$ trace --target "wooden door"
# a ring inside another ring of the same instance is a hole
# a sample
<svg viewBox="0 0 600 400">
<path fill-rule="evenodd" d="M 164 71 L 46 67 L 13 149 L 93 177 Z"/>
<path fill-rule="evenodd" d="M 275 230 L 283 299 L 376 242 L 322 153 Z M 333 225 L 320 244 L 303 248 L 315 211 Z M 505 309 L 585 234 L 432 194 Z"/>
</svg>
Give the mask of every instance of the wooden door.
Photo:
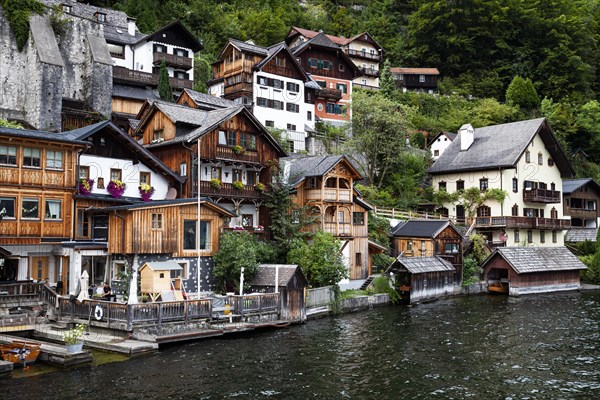
<svg viewBox="0 0 600 400">
<path fill-rule="evenodd" d="M 29 275 L 32 279 L 37 281 L 44 280 L 48 281 L 49 277 L 49 256 L 33 256 L 30 258 L 29 269 Z"/>
</svg>

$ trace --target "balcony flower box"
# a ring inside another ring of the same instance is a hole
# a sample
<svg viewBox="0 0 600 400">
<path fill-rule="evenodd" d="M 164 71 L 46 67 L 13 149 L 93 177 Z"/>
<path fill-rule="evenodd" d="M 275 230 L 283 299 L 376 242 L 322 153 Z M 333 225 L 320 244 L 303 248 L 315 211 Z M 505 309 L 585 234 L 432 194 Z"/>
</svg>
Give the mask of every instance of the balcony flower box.
<svg viewBox="0 0 600 400">
<path fill-rule="evenodd" d="M 89 196 L 91 195 L 94 183 L 94 180 L 86 178 L 81 178 L 79 181 L 79 186 L 78 190 L 80 195 L 85 196 Z"/>
<path fill-rule="evenodd" d="M 239 181 L 234 181 L 232 184 L 233 187 L 238 190 L 243 190 L 244 186 L 243 182 Z"/>
<path fill-rule="evenodd" d="M 155 190 L 153 187 L 147 184 L 143 184 L 139 186 L 139 189 L 140 195 L 143 201 L 147 202 L 151 200 L 151 197 Z"/>
<path fill-rule="evenodd" d="M 255 190 L 259 192 L 263 192 L 266 188 L 266 187 L 263 183 L 259 182 L 255 184 Z"/>
<path fill-rule="evenodd" d="M 233 152 L 236 154 L 243 154 L 245 150 L 244 147 L 243 147 L 239 145 L 236 145 L 232 147 Z"/>
<path fill-rule="evenodd" d="M 221 180 L 214 178 L 210 180 L 210 186 L 216 189 L 220 189 L 222 185 L 222 184 Z"/>
<path fill-rule="evenodd" d="M 117 199 L 121 198 L 126 188 L 126 184 L 123 182 L 119 180 L 111 180 L 107 186 L 107 190 L 110 194 L 113 197 Z"/>
</svg>

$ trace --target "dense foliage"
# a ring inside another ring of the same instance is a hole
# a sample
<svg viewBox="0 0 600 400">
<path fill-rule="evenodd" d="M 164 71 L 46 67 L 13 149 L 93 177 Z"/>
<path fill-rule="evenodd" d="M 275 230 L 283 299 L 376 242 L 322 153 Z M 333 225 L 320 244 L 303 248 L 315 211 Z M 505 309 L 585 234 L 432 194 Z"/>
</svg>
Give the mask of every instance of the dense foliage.
<svg viewBox="0 0 600 400">
<path fill-rule="evenodd" d="M 4 12 L 4 14 L 16 39 L 18 50 L 22 51 L 26 44 L 29 38 L 29 18 L 32 13 L 43 14 L 46 9 L 42 3 L 36 0 L 1 0 L 0 3 Z"/>
</svg>

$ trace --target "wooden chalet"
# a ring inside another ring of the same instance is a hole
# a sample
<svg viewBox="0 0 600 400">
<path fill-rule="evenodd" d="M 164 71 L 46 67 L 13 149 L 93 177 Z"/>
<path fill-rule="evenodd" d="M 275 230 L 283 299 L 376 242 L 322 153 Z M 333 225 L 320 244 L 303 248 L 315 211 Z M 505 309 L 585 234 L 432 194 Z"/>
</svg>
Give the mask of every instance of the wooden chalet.
<svg viewBox="0 0 600 400">
<path fill-rule="evenodd" d="M 63 242 L 73 238 L 74 206 L 73 196 L 77 189 L 77 176 L 78 154 L 89 147 L 89 143 L 59 134 L 42 131 L 38 131 L 0 127 L 0 246 L 2 250 L 2 265 L 0 269 L 0 280 L 44 280 L 52 284 L 67 277 L 68 259 L 54 247 Z"/>
<path fill-rule="evenodd" d="M 392 229 L 393 245 L 395 256 L 402 255 L 405 257 L 427 257 L 438 256 L 446 260 L 453 265 L 455 273 L 454 282 L 459 285 L 462 280 L 463 244 L 463 236 L 449 220 L 417 219 L 401 222 Z"/>
<path fill-rule="evenodd" d="M 454 282 L 455 268 L 446 260 L 438 256 L 406 257 L 403 255 L 399 255 L 387 271 L 395 274 L 395 281 L 401 293 L 403 300 L 407 301 L 411 304 L 434 299 L 452 294 L 454 289 Z"/>
<path fill-rule="evenodd" d="M 231 107 L 236 105 L 233 101 L 224 98 L 218 97 L 203 93 L 190 89 L 184 89 L 177 99 L 176 102 L 177 104 L 189 107 L 208 111 L 213 110 Z"/>
<path fill-rule="evenodd" d="M 258 268 L 257 272 L 250 282 L 251 291 L 255 293 L 270 293 L 279 292 L 280 319 L 292 322 L 306 322 L 305 292 L 308 286 L 308 281 L 301 269 L 296 265 L 287 265 L 261 264 Z"/>
<path fill-rule="evenodd" d="M 312 38 L 292 48 L 293 54 L 298 58 L 303 69 L 310 74 L 320 87 L 315 93 L 315 114 L 317 118 L 335 124 L 339 124 L 349 121 L 351 117 L 349 104 L 352 92 L 352 83 L 354 79 L 362 75 L 361 71 L 341 48 L 322 32 Z M 286 42 L 291 43 L 292 37 L 287 37 Z"/>
<path fill-rule="evenodd" d="M 515 295 L 572 290 L 580 289 L 580 272 L 587 268 L 578 258 L 565 247 L 531 247 L 499 247 L 482 264 L 484 279 L 489 292 L 506 293 L 510 295 Z"/>
<path fill-rule="evenodd" d="M 565 236 L 565 241 L 568 242 L 596 241 L 598 226 L 598 220 L 600 213 L 598 210 L 598 205 L 600 201 L 600 185 L 590 178 L 584 178 L 582 179 L 567 179 L 563 180 L 563 214 L 571 218 L 571 227 L 567 232 Z"/>
<path fill-rule="evenodd" d="M 437 68 L 409 68 L 397 67 L 389 69 L 393 78 L 396 82 L 397 87 L 404 90 L 414 90 L 419 92 L 432 93 L 437 92 L 437 82 L 440 74 Z"/>
<path fill-rule="evenodd" d="M 320 229 L 331 234 L 342 242 L 342 254 L 348 266 L 350 279 L 354 280 L 367 278 L 371 273 L 369 259 L 368 222 L 368 211 L 372 208 L 359 197 L 354 188 L 354 182 L 363 178 L 348 159 L 343 156 L 290 157 L 282 159 L 284 178 L 291 187 L 296 191 L 293 197 L 294 204 L 298 207 L 309 206 L 320 216 L 320 221 L 309 228 L 316 231 Z"/>
<path fill-rule="evenodd" d="M 146 147 L 173 171 L 177 171 L 186 180 L 178 191 L 178 197 L 189 198 L 199 195 L 207 197 L 229 210 L 234 212 L 235 216 L 227 226 L 233 228 L 238 227 L 259 232 L 269 225 L 268 213 L 263 205 L 273 169 L 279 163 L 279 158 L 287 154 L 269 133 L 244 106 L 236 106 L 208 111 L 165 102 L 155 101 L 138 125 L 137 133 Z M 198 163 L 198 145 L 200 145 L 200 159 Z"/>
<path fill-rule="evenodd" d="M 171 277 L 180 279 L 187 292 L 198 292 L 197 277 L 200 276 L 200 291 L 214 290 L 214 283 L 212 275 L 213 256 L 218 250 L 219 239 L 224 223 L 224 218 L 233 218 L 233 214 L 206 198 L 201 198 L 200 203 L 200 224 L 198 224 L 198 199 L 179 199 L 148 202 L 89 209 L 90 214 L 108 215 L 108 251 L 111 255 L 113 266 L 116 271 L 122 270 L 126 261 L 136 269 L 148 262 L 172 261 L 178 263 L 182 268 L 178 275 Z M 200 275 L 197 269 L 198 258 L 200 258 Z"/>
</svg>

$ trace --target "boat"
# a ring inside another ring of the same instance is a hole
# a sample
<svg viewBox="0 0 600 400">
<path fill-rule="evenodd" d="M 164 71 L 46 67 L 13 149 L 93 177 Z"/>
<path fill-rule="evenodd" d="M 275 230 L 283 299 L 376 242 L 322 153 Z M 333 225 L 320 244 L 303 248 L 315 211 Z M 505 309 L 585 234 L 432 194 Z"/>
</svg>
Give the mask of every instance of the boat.
<svg viewBox="0 0 600 400">
<path fill-rule="evenodd" d="M 24 341 L 16 340 L 6 344 L 0 344 L 0 355 L 3 360 L 11 362 L 16 365 L 25 367 L 29 364 L 34 363 L 37 359 L 40 353 L 41 349 L 40 343 L 29 341 Z"/>
<path fill-rule="evenodd" d="M 509 293 L 509 287 L 508 283 L 504 282 L 492 282 L 488 284 L 488 292 L 493 293 L 501 293 L 505 294 Z"/>
</svg>

